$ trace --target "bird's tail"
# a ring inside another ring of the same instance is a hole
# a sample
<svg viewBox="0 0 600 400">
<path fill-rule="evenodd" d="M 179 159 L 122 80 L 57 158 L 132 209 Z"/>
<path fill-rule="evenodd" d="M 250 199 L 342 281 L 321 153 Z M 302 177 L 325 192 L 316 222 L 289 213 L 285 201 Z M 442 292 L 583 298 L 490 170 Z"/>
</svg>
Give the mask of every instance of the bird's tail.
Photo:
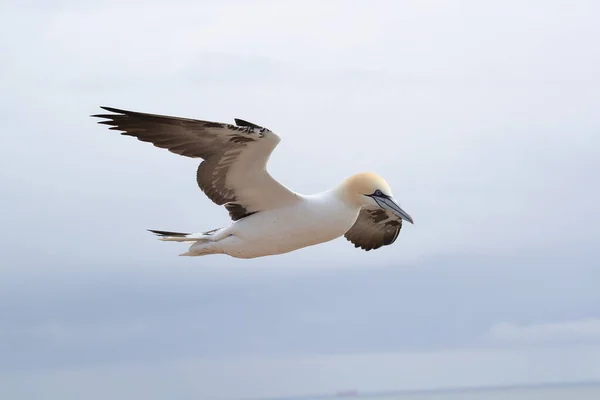
<svg viewBox="0 0 600 400">
<path fill-rule="evenodd" d="M 158 236 L 160 240 L 169 241 L 176 241 L 180 242 L 193 241 L 190 237 L 191 233 L 173 232 L 169 231 L 153 230 L 149 229 L 148 231 L 152 232 Z"/>
<path fill-rule="evenodd" d="M 197 233 L 188 233 L 154 230 L 149 229 L 147 230 L 159 236 L 159 240 L 167 241 L 184 242 L 194 242 L 202 240 L 207 239 L 215 233 L 219 229 L 215 229 L 207 232 Z"/>
</svg>

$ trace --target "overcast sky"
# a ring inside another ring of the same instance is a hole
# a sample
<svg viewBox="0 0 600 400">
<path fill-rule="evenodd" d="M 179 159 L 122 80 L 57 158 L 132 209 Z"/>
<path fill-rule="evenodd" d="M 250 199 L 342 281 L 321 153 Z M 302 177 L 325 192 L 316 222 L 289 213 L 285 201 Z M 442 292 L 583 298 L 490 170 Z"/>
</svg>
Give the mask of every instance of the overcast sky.
<svg viewBox="0 0 600 400">
<path fill-rule="evenodd" d="M 41 2 L 0 3 L 0 134 L 1 241 L 0 318 L 0 397 L 57 399 L 164 398 L 224 399 L 332 391 L 352 387 L 368 390 L 600 379 L 600 229 L 600 156 L 600 27 L 597 1 L 275 1 L 171 1 Z M 283 137 L 268 166 L 272 174 L 297 192 L 310 193 L 327 189 L 352 173 L 371 170 L 384 176 L 416 224 L 405 226 L 395 244 L 369 253 L 358 250 L 344 239 L 278 256 L 245 261 L 222 256 L 177 258 L 186 246 L 158 241 L 144 229 L 202 231 L 229 224 L 227 212 L 207 200 L 195 184 L 197 162 L 114 133 L 91 118 L 100 105 L 225 122 L 242 118 L 270 128 Z"/>
</svg>

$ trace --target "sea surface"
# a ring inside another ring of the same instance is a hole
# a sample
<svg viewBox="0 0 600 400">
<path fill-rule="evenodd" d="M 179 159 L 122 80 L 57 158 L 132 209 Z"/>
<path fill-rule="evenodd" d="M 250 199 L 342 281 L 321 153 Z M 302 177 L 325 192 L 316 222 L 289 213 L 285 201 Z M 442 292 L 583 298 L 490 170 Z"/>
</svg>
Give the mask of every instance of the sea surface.
<svg viewBox="0 0 600 400">
<path fill-rule="evenodd" d="M 556 385 L 543 385 L 524 387 L 519 387 L 463 389 L 411 392 L 356 394 L 352 395 L 347 393 L 343 395 L 307 398 L 302 400 L 409 400 L 530 400 L 600 400 L 600 382 L 598 383 L 572 384 Z"/>
</svg>

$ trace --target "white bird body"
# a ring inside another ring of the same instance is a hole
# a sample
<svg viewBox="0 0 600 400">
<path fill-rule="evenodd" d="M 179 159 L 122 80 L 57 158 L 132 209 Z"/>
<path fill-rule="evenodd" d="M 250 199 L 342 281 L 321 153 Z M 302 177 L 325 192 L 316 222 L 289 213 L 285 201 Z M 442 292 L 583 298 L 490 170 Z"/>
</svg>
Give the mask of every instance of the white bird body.
<svg viewBox="0 0 600 400">
<path fill-rule="evenodd" d="M 252 258 L 280 254 L 333 240 L 343 235 L 356 246 L 367 251 L 391 244 L 397 239 L 403 220 L 413 223 L 412 219 L 394 200 L 389 186 L 378 174 L 362 173 L 351 176 L 334 188 L 317 194 L 303 195 L 292 191 L 273 178 L 266 170 L 267 161 L 280 140 L 279 136 L 267 129 L 236 118 L 236 125 L 129 111 L 101 107 L 116 114 L 93 115 L 110 120 L 99 122 L 128 135 L 181 155 L 202 159 L 197 171 L 197 182 L 200 188 L 213 202 L 226 208 L 233 222 L 229 226 L 197 234 L 151 230 L 164 241 L 191 242 L 190 250 L 180 255 L 199 256 L 211 254 L 224 254 L 238 258 Z"/>
<path fill-rule="evenodd" d="M 309 246 L 319 244 L 336 239 L 348 231 L 356 221 L 361 208 L 343 201 L 336 191 L 327 191 L 312 195 L 298 195 L 297 201 L 287 206 L 254 214 L 234 222 L 228 227 L 220 229 L 212 233 L 211 237 L 203 240 L 197 240 L 184 255 L 193 256 L 208 254 L 225 254 L 238 258 L 252 258 L 285 253 Z M 211 241 L 212 236 L 220 240 Z M 176 241 L 188 241 L 183 238 Z M 189 235 L 197 238 L 197 235 Z"/>
</svg>

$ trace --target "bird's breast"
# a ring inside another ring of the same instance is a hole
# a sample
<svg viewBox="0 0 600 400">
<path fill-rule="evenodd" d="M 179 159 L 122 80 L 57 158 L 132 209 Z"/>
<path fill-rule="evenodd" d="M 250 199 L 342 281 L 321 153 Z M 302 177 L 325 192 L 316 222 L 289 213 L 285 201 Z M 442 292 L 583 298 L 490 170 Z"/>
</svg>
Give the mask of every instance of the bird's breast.
<svg viewBox="0 0 600 400">
<path fill-rule="evenodd" d="M 267 240 L 271 246 L 275 246 L 284 250 L 303 247 L 332 240 L 344 234 L 355 222 L 359 211 L 345 205 L 319 199 L 307 199 L 291 207 L 262 211 L 236 222 L 236 235 L 248 242 L 260 242 L 264 244 Z"/>
</svg>

